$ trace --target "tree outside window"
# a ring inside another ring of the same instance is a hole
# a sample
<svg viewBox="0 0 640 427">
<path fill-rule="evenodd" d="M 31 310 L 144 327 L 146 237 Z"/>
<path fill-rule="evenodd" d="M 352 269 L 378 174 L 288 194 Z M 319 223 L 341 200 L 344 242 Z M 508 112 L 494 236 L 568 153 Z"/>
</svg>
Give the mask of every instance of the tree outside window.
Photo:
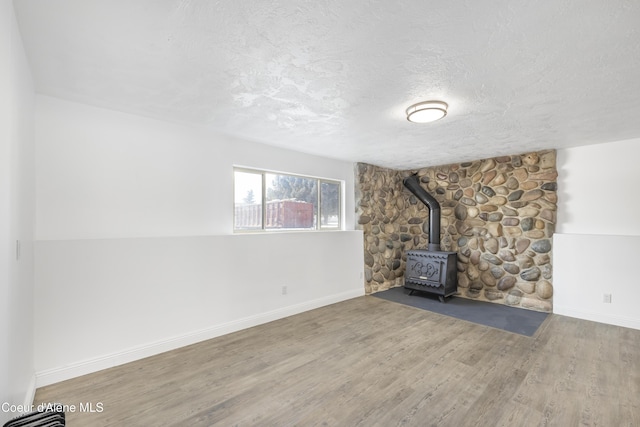
<svg viewBox="0 0 640 427">
<path fill-rule="evenodd" d="M 262 230 L 303 230 L 338 229 L 341 224 L 340 212 L 341 188 L 341 182 L 289 174 L 279 174 L 262 171 L 248 170 L 235 170 L 235 177 L 236 197 L 234 227 L 235 231 Z M 256 218 L 256 213 L 260 209 L 260 218 Z M 244 191 L 243 196 L 239 196 L 238 191 Z M 246 185 L 247 181 L 252 181 L 252 185 Z"/>
</svg>

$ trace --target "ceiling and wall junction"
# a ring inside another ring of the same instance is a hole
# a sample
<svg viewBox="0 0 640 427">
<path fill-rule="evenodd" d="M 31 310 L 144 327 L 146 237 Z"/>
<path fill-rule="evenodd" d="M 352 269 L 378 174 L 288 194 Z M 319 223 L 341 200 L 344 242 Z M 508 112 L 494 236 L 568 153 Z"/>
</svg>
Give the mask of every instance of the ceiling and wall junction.
<svg viewBox="0 0 640 427">
<path fill-rule="evenodd" d="M 509 0 L 442 2 L 431 1 L 323 0 L 208 1 L 186 0 L 59 0 L 55 1 L 15 0 L 22 35 L 38 93 L 105 108 L 204 127 L 210 131 L 318 155 L 398 169 L 418 168 L 554 148 L 561 148 L 640 137 L 640 81 L 637 77 L 640 66 L 640 2 L 627 0 L 516 2 Z M 413 103 L 438 98 L 450 104 L 447 118 L 427 126 L 407 122 L 404 110 Z"/>
</svg>

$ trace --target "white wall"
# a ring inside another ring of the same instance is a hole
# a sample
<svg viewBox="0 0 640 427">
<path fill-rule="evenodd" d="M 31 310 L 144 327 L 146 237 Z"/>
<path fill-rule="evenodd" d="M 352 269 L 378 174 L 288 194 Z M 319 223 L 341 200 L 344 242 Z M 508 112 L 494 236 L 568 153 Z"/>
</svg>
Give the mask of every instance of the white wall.
<svg viewBox="0 0 640 427">
<path fill-rule="evenodd" d="M 627 235 L 640 236 L 640 222 L 638 214 L 640 210 L 640 200 L 637 196 L 637 190 L 640 186 L 640 169 L 637 162 L 640 157 L 640 138 L 622 141 L 564 149 L 557 152 L 557 167 L 561 181 L 559 185 L 558 216 L 557 232 L 564 234 L 582 234 Z M 616 213 L 613 218 L 610 213 Z"/>
<path fill-rule="evenodd" d="M 36 243 L 38 294 L 36 308 L 38 385 L 44 385 L 140 358 L 364 294 L 362 274 L 362 234 L 358 231 L 221 236 L 44 241 Z M 286 296 L 282 292 L 282 285 L 287 287 Z"/>
<path fill-rule="evenodd" d="M 316 307 L 364 294 L 361 231 L 354 231 L 353 164 L 312 156 L 208 133 L 203 129 L 174 124 L 38 96 L 36 122 L 37 202 L 36 287 L 36 367 L 40 386 Z M 233 164 L 337 179 L 346 181 L 346 224 L 351 231 L 232 235 L 233 186 Z M 287 286 L 287 295 L 282 295 L 282 286 Z"/>
<path fill-rule="evenodd" d="M 19 404 L 30 403 L 34 392 L 33 285 L 33 244 L 34 202 L 35 195 L 33 165 L 34 138 L 33 133 L 34 95 L 30 72 L 24 53 L 14 14 L 12 2 L 8 0 L 0 0 L 0 251 L 0 403 Z M 17 414 L 0 411 L 0 424 Z M 20 260 L 16 256 L 16 240 L 21 242 Z"/>
<path fill-rule="evenodd" d="M 640 329 L 640 312 L 636 307 L 640 294 L 635 264 L 640 257 L 640 200 L 637 196 L 637 190 L 640 186 L 640 170 L 637 166 L 637 160 L 640 156 L 640 139 L 622 141 L 558 150 L 559 192 L 558 222 L 554 239 L 554 312 L 575 317 Z M 612 294 L 612 303 L 604 303 L 602 296 L 606 293 Z"/>
<path fill-rule="evenodd" d="M 59 239 L 228 234 L 232 232 L 233 164 L 345 180 L 347 189 L 353 188 L 353 167 L 350 163 L 304 154 L 209 133 L 205 130 L 77 104 L 43 96 L 37 96 L 37 235 L 40 240 Z M 354 198 L 351 190 L 347 194 L 345 211 L 347 228 L 354 229 Z"/>
</svg>

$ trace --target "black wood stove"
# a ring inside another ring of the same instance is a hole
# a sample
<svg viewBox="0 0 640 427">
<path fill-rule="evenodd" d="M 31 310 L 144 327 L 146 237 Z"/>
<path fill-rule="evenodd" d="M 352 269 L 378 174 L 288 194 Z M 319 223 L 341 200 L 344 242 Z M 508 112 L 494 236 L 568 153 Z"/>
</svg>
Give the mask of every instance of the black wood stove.
<svg viewBox="0 0 640 427">
<path fill-rule="evenodd" d="M 441 302 L 445 302 L 445 298 L 457 292 L 457 254 L 453 252 L 418 250 L 407 251 L 406 269 L 404 279 L 404 287 L 413 291 L 419 291 L 437 294 Z"/>
<path fill-rule="evenodd" d="M 404 287 L 413 291 L 419 291 L 431 293 L 438 295 L 440 301 L 444 302 L 445 298 L 457 292 L 457 252 L 440 251 L 440 206 L 436 199 L 420 186 L 418 177 L 414 174 L 404 179 L 403 184 L 421 201 L 429 208 L 429 239 L 428 250 L 411 250 L 406 253 L 406 267 L 404 279 Z"/>
</svg>

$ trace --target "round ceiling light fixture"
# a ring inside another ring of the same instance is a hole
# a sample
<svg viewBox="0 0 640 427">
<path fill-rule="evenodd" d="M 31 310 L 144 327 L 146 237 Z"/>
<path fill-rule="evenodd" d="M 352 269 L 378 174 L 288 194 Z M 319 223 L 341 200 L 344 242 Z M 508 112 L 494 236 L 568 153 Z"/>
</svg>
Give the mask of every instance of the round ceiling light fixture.
<svg viewBox="0 0 640 427">
<path fill-rule="evenodd" d="M 439 120 L 447 115 L 448 104 L 442 101 L 426 101 L 409 106 L 406 111 L 408 121 L 416 123 L 427 123 Z"/>
</svg>

